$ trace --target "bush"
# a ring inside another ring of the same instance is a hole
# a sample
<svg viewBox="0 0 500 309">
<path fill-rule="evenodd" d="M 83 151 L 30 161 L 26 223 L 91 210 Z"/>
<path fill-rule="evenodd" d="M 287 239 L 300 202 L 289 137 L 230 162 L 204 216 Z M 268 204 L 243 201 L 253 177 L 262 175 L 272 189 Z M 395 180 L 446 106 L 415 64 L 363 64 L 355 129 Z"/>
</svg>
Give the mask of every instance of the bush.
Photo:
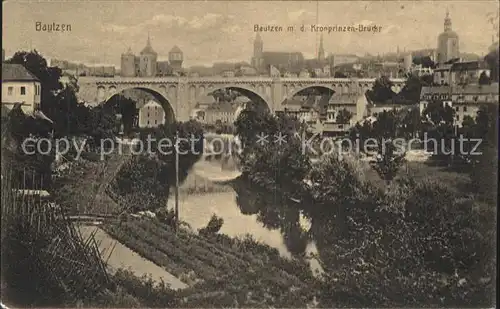
<svg viewBox="0 0 500 309">
<path fill-rule="evenodd" d="M 491 306 L 493 287 L 493 255 L 491 249 L 494 243 L 492 213 L 488 206 L 478 204 L 472 197 L 458 198 L 455 191 L 445 185 L 431 181 L 416 182 L 403 179 L 389 187 L 385 194 L 374 200 L 368 196 L 343 210 L 341 220 L 333 220 L 328 228 L 322 226 L 323 236 L 317 243 L 326 272 L 318 297 L 324 306 L 421 306 L 425 305 L 446 306 L 457 306 L 470 305 Z"/>
<path fill-rule="evenodd" d="M 215 234 L 218 233 L 222 226 L 224 221 L 223 219 L 218 217 L 214 214 L 213 214 L 211 218 L 206 227 L 199 230 L 199 233 L 203 235 L 211 234 Z"/>
</svg>

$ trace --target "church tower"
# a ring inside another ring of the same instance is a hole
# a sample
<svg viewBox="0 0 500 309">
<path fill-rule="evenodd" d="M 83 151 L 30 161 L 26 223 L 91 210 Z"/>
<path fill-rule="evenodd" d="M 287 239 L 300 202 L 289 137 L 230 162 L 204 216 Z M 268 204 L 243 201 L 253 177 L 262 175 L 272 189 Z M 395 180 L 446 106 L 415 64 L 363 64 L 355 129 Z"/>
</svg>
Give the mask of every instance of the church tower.
<svg viewBox="0 0 500 309">
<path fill-rule="evenodd" d="M 325 59 L 325 53 L 323 45 L 323 34 L 321 34 L 320 39 L 320 45 L 318 51 L 318 61 L 323 62 Z"/>
<path fill-rule="evenodd" d="M 149 34 L 148 32 L 148 37 L 146 46 L 140 53 L 139 65 L 140 67 L 140 77 L 153 77 L 156 75 L 157 61 L 157 54 L 152 48 Z"/>
<path fill-rule="evenodd" d="M 459 58 L 459 38 L 456 32 L 452 31 L 452 24 L 450 16 L 449 18 L 449 13 L 447 10 L 446 15 L 444 22 L 444 31 L 438 36 L 437 57 L 437 61 L 439 65 L 452 59 Z"/>
<path fill-rule="evenodd" d="M 261 69 L 263 64 L 263 42 L 260 36 L 259 32 L 257 32 L 256 37 L 254 41 L 254 48 L 252 60 L 251 62 L 253 66 L 257 69 Z"/>
</svg>

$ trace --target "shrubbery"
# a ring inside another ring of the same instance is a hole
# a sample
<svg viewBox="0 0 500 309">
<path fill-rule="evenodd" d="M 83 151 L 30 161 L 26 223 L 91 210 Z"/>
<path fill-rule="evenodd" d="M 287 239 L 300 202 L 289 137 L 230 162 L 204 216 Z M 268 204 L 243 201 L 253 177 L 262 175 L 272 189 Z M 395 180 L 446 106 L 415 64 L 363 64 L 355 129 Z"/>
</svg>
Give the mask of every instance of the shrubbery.
<svg viewBox="0 0 500 309">
<path fill-rule="evenodd" d="M 432 304 L 438 306 L 491 305 L 494 279 L 494 207 L 480 203 L 471 196 L 462 196 L 446 185 L 430 180 L 416 182 L 409 179 L 402 179 L 391 185 L 386 192 L 374 188 L 371 184 L 363 181 L 358 172 L 348 161 L 328 157 L 314 169 L 311 176 L 316 203 L 310 206 L 314 234 L 325 273 L 318 298 L 323 306 L 420 306 Z"/>
<path fill-rule="evenodd" d="M 394 178 L 396 168 L 380 171 L 380 175 L 387 181 L 385 191 L 366 181 L 361 168 L 352 159 L 326 155 L 309 171 L 304 164 L 280 164 L 288 160 L 287 151 L 290 146 L 278 147 L 267 145 L 261 146 L 252 141 L 253 135 L 262 132 L 271 136 L 277 131 L 277 120 L 271 116 L 251 114 L 240 116 L 237 126 L 242 133 L 245 125 L 252 130 L 242 137 L 245 146 L 243 159 L 248 179 L 273 193 L 286 198 L 293 194 L 302 198 L 299 208 L 312 222 L 311 231 L 319 252 L 320 262 L 325 272 L 317 288 L 317 298 L 321 306 L 331 307 L 386 306 L 492 306 L 495 279 L 494 272 L 495 219 L 493 203 L 482 203 L 474 193 L 459 191 L 449 185 L 433 181 L 432 177 L 419 181 L 407 178 Z M 277 207 L 276 227 L 282 226 L 289 219 L 281 216 L 296 206 L 284 205 Z M 251 205 L 244 208 L 249 214 L 257 213 L 259 217 L 269 218 L 273 210 L 259 208 L 253 209 Z M 431 120 L 437 123 L 451 119 L 444 111 L 429 111 Z M 395 128 L 387 122 L 388 127 L 378 127 L 379 136 L 394 137 L 398 135 Z M 491 130 L 491 125 L 479 135 L 485 137 Z M 301 161 L 297 154 L 291 154 L 297 163 Z M 311 186 L 301 183 L 306 176 Z M 280 173 L 286 174 L 284 178 L 277 177 Z"/>
</svg>

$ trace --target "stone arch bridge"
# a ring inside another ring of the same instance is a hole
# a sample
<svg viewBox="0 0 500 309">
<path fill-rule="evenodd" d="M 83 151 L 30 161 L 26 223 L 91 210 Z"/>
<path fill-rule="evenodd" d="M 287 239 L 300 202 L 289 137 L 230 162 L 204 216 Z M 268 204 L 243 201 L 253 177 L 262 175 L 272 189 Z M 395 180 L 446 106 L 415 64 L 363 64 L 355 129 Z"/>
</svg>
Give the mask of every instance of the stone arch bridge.
<svg viewBox="0 0 500 309">
<path fill-rule="evenodd" d="M 89 77 L 79 77 L 78 81 L 79 87 L 78 98 L 80 102 L 85 102 L 94 106 L 105 102 L 113 96 L 127 89 L 141 89 L 151 94 L 165 106 L 166 102 L 171 109 L 176 120 L 183 121 L 188 120 L 197 103 L 202 98 L 214 90 L 223 89 L 235 89 L 252 100 L 264 102 L 271 112 L 283 111 L 285 107 L 284 103 L 286 99 L 290 98 L 304 89 L 316 87 L 328 89 L 336 93 L 348 93 L 357 92 L 361 94 L 372 88 L 375 79 L 323 78 L 282 78 L 260 77 L 235 77 L 231 78 L 215 77 L 181 77 L 131 78 L 117 77 L 111 78 Z M 399 92 L 404 85 L 406 79 L 392 79 L 395 92 Z"/>
</svg>

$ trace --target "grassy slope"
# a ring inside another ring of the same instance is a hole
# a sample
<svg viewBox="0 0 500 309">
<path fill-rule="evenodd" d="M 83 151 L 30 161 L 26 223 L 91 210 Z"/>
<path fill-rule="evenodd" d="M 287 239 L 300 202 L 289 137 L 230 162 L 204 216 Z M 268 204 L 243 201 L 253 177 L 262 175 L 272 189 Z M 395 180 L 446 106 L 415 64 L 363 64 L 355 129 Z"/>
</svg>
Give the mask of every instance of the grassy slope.
<svg viewBox="0 0 500 309">
<path fill-rule="evenodd" d="M 69 209 L 71 214 L 113 214 L 119 212 L 119 207 L 113 199 L 111 199 L 105 191 L 106 186 L 115 176 L 121 167 L 130 157 L 125 155 L 113 154 L 104 161 L 99 161 L 95 162 L 82 159 L 72 162 L 69 170 L 63 178 L 56 180 L 56 186 L 60 187 L 54 194 L 57 202 Z"/>
</svg>

